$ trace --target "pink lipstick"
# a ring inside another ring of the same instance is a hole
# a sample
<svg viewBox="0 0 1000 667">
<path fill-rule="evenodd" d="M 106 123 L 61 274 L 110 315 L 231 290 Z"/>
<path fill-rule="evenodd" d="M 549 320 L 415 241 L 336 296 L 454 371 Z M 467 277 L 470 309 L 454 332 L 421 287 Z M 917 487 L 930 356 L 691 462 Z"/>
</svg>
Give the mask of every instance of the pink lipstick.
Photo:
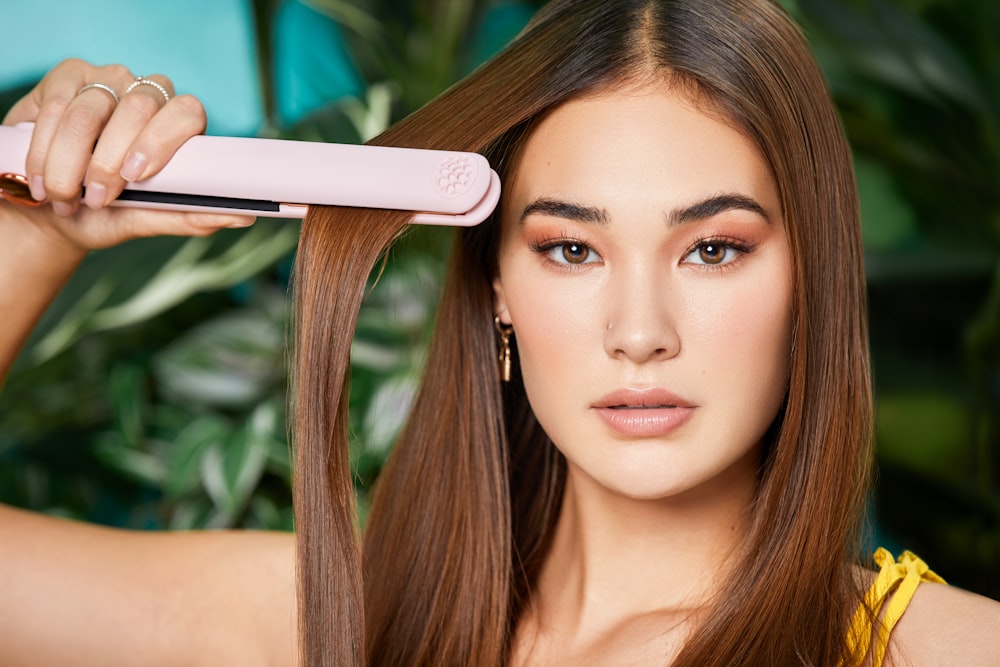
<svg viewBox="0 0 1000 667">
<path fill-rule="evenodd" d="M 643 390 L 635 389 L 624 389 L 613 392 L 600 399 L 592 406 L 596 413 L 612 431 L 621 436 L 631 438 L 663 437 L 669 434 L 687 422 L 697 406 L 663 389 L 653 388 Z"/>
</svg>

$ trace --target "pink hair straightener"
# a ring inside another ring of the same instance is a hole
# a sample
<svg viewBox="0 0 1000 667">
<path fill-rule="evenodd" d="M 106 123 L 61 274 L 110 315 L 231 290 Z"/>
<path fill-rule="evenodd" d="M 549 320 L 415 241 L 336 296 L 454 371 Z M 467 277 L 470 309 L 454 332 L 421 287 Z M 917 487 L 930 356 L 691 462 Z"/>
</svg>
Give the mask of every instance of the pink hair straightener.
<svg viewBox="0 0 1000 667">
<path fill-rule="evenodd" d="M 483 156 L 474 153 L 268 139 L 212 136 L 196 136 L 186 141 L 159 173 L 143 181 L 130 183 L 112 205 L 157 209 L 225 212 L 284 218 L 304 218 L 309 205 L 331 205 L 413 211 L 415 224 L 473 226 L 485 220 L 497 205 L 500 193 L 500 180 Z M 25 161 L 34 124 L 22 123 L 12 126 L 0 126 L 0 197 L 19 204 L 42 205 L 31 197 L 25 174 Z"/>
</svg>

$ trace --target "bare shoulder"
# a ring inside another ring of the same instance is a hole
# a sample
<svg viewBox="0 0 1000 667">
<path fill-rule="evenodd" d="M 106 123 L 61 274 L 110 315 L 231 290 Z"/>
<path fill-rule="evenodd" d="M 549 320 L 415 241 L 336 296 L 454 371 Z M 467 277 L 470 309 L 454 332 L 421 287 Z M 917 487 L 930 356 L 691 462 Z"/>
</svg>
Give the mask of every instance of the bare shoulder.
<svg viewBox="0 0 1000 667">
<path fill-rule="evenodd" d="M 919 586 L 913 599 L 894 630 L 890 644 L 888 664 L 913 666 L 959 664 L 969 667 L 995 667 L 1000 664 L 1000 602 L 951 586 L 933 583 L 924 583 Z"/>
</svg>

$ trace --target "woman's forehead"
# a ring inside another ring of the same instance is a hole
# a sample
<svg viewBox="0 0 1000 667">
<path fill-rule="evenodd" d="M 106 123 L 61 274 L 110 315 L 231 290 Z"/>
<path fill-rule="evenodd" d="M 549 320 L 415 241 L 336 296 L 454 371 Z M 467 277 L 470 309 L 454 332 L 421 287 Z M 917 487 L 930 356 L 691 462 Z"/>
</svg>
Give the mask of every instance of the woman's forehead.
<svg viewBox="0 0 1000 667">
<path fill-rule="evenodd" d="M 661 208 L 723 192 L 744 194 L 760 201 L 766 208 L 776 213 L 780 211 L 777 188 L 767 162 L 751 140 L 689 93 L 685 87 L 662 83 L 611 89 L 569 101 L 552 110 L 539 122 L 522 146 L 512 174 L 508 175 L 506 202 L 516 208 L 520 202 L 548 196 L 565 196 L 603 206 L 641 202 Z"/>
</svg>

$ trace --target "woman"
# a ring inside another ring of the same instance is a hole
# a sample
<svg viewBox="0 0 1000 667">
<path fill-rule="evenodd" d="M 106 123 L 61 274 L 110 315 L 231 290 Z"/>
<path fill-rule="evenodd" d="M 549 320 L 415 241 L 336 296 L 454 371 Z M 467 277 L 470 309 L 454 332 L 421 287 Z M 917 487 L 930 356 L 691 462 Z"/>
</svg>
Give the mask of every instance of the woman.
<svg viewBox="0 0 1000 667">
<path fill-rule="evenodd" d="M 997 603 L 940 585 L 915 586 L 927 573 L 918 561 L 887 607 L 864 596 L 877 577 L 858 565 L 859 522 L 869 479 L 871 402 L 857 205 L 847 147 L 826 89 L 799 33 L 778 6 L 765 2 L 554 1 L 546 6 L 515 43 L 476 73 L 376 140 L 380 144 L 482 151 L 501 175 L 506 192 L 493 220 L 458 237 L 419 397 L 380 482 L 360 552 L 356 538 L 347 442 L 346 377 L 350 340 L 367 274 L 407 223 L 406 213 L 317 208 L 305 222 L 296 271 L 295 421 L 299 664 L 312 665 L 668 664 L 693 665 L 880 664 L 890 628 L 888 664 L 992 664 L 1000 653 L 1000 614 Z M 193 233 L 248 221 L 105 211 L 124 181 L 154 174 L 180 142 L 204 126 L 193 103 L 141 85 L 116 108 L 103 90 L 75 91 L 98 82 L 123 91 L 131 74 L 72 62 L 56 70 L 7 119 L 39 122 L 28 168 L 36 198 L 49 197 L 53 210 L 3 212 L 31 232 L 38 289 L 14 302 L 20 337 L 85 249 L 146 232 Z M 254 535 L 146 537 L 87 535 L 85 550 L 114 541 L 128 576 L 102 571 L 94 592 L 70 576 L 73 589 L 102 600 L 133 585 L 145 588 L 143 599 L 171 598 L 168 614 L 157 604 L 137 622 L 144 630 L 162 615 L 172 620 L 159 642 L 182 633 L 272 662 L 283 658 L 275 627 L 287 628 L 287 542 Z M 213 589 L 170 594 L 167 581 L 217 548 L 235 560 L 209 572 Z M 148 574 L 128 559 L 155 541 L 173 546 Z M 206 656 L 197 649 L 154 645 L 147 663 Z M 223 620 L 217 632 L 198 627 L 200 609 Z M 87 164 L 87 211 L 73 213 Z M 73 529 L 46 523 L 41 545 Z M 220 601 L 213 593 L 240 588 L 246 599 Z M 24 634 L 49 606 L 35 600 Z M 26 533 L 42 520 L 16 515 Z M 877 581 L 895 586 L 893 565 Z"/>
</svg>

